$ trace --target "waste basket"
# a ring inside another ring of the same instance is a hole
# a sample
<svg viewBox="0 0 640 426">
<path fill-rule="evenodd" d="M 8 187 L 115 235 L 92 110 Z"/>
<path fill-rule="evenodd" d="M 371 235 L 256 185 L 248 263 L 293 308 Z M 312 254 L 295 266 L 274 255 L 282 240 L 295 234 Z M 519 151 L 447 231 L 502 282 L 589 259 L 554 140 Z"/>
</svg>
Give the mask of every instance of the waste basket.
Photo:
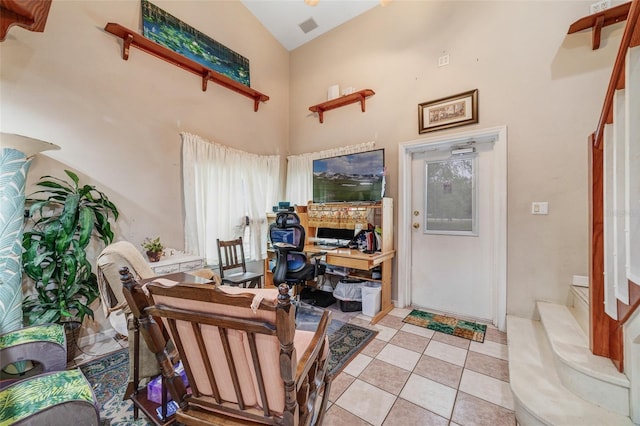
<svg viewBox="0 0 640 426">
<path fill-rule="evenodd" d="M 364 285 L 361 290 L 362 300 L 362 313 L 367 316 L 373 317 L 380 312 L 381 308 L 381 283 L 369 282 Z"/>
</svg>

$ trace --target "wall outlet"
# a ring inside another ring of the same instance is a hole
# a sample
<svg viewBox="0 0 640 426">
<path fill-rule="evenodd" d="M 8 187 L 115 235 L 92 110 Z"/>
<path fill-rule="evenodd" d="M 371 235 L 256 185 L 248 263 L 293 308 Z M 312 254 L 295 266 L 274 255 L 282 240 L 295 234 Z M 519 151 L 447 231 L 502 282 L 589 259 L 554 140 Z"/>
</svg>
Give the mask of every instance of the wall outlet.
<svg viewBox="0 0 640 426">
<path fill-rule="evenodd" d="M 590 14 L 594 14 L 600 12 L 601 12 L 611 7 L 611 0 L 602 0 L 591 4 L 590 9 Z"/>
<path fill-rule="evenodd" d="M 548 213 L 548 202 L 532 202 L 532 206 L 531 213 L 535 215 L 547 215 Z"/>
<path fill-rule="evenodd" d="M 449 65 L 449 55 L 447 54 L 444 55 L 439 57 L 438 60 L 438 66 L 440 67 L 444 66 Z"/>
</svg>

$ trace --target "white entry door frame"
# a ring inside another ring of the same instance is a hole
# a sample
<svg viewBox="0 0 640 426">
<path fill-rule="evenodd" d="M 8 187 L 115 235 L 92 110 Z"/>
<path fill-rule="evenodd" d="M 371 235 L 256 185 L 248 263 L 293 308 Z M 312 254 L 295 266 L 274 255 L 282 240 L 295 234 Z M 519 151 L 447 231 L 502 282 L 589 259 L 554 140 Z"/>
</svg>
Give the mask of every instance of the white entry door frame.
<svg viewBox="0 0 640 426">
<path fill-rule="evenodd" d="M 412 302 L 411 287 L 412 202 L 412 154 L 446 145 L 476 141 L 494 140 L 493 154 L 494 158 L 493 180 L 494 214 L 493 220 L 494 256 L 495 261 L 492 266 L 494 279 L 495 310 L 493 322 L 500 330 L 505 331 L 506 327 L 507 260 L 507 129 L 505 125 L 491 128 L 419 139 L 399 144 L 399 166 L 397 252 L 398 308 L 410 306 Z"/>
</svg>

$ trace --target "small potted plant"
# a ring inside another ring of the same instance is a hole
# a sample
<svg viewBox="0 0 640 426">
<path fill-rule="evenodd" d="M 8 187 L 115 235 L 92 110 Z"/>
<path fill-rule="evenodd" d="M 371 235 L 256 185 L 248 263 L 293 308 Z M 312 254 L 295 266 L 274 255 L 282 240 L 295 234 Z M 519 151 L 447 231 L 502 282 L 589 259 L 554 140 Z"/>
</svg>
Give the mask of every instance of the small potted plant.
<svg viewBox="0 0 640 426">
<path fill-rule="evenodd" d="M 160 237 L 156 237 L 155 239 L 151 239 L 147 237 L 142 244 L 142 246 L 145 250 L 148 258 L 150 262 L 158 262 L 162 255 L 164 249 L 164 245 L 160 241 Z"/>
</svg>

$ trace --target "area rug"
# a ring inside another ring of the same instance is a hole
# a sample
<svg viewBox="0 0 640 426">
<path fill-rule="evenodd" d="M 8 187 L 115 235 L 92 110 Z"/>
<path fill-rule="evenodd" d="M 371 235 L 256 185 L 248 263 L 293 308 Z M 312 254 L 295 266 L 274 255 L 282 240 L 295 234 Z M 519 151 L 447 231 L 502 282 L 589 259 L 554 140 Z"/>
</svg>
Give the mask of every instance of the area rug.
<svg viewBox="0 0 640 426">
<path fill-rule="evenodd" d="M 133 403 L 129 400 L 123 400 L 129 373 L 129 364 L 128 349 L 125 348 L 83 365 L 79 367 L 92 386 L 100 409 L 100 416 L 103 425 L 120 426 L 132 425 L 137 426 L 152 425 L 141 411 L 136 421 L 133 417 Z"/>
<path fill-rule="evenodd" d="M 337 374 L 376 336 L 377 331 L 358 326 L 353 324 L 345 323 L 337 330 L 329 335 L 330 357 L 328 363 L 328 370 L 329 374 Z"/>
<path fill-rule="evenodd" d="M 461 320 L 451 317 L 418 310 L 413 310 L 410 314 L 402 320 L 403 322 L 430 329 L 436 331 L 464 338 L 478 342 L 483 343 L 485 337 L 486 325 L 468 321 Z"/>
<path fill-rule="evenodd" d="M 119 426 L 132 425 L 137 426 L 152 425 L 141 411 L 137 420 L 133 419 L 133 403 L 129 400 L 123 400 L 124 393 L 127 385 L 129 368 L 128 359 L 128 349 L 122 349 L 81 366 L 82 371 L 92 386 L 94 392 L 100 408 L 100 415 L 104 425 Z M 366 345 L 370 340 L 374 338 L 377 332 L 363 327 L 334 320 L 329 327 L 330 356 L 329 360 L 328 371 L 333 374 L 339 373 Z"/>
</svg>

